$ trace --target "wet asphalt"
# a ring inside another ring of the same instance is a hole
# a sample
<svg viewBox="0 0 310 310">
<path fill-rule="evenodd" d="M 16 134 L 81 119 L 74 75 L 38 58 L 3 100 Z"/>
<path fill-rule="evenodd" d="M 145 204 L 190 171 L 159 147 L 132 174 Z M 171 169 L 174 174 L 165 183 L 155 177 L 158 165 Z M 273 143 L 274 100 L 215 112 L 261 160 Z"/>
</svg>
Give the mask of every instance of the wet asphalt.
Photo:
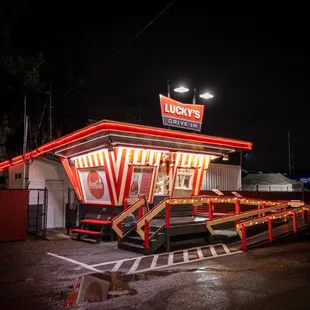
<svg viewBox="0 0 310 310">
<path fill-rule="evenodd" d="M 308 235 L 298 239 L 291 239 L 272 246 L 251 250 L 245 253 L 161 269 L 143 274 L 130 276 L 118 275 L 130 293 L 101 303 L 85 303 L 73 306 L 77 309 L 200 309 L 310 309 L 310 239 Z M 107 259 L 135 255 L 129 252 L 120 252 L 111 244 L 100 246 L 68 240 L 62 241 L 40 241 L 28 240 L 23 242 L 5 243 L 0 244 L 0 294 L 2 309 L 61 309 L 68 294 L 73 291 L 73 283 L 77 281 L 84 275 L 92 272 L 80 266 L 49 256 L 46 252 L 52 252 L 61 255 L 70 255 L 79 261 L 85 261 L 86 257 L 94 263 L 99 254 Z"/>
</svg>

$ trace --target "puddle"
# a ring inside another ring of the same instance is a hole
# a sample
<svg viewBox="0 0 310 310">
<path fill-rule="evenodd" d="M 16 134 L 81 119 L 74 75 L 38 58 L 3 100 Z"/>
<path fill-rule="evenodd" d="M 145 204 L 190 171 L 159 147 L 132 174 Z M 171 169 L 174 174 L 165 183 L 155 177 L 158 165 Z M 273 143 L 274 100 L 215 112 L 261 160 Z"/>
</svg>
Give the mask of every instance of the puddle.
<svg viewBox="0 0 310 310">
<path fill-rule="evenodd" d="M 120 272 L 110 273 L 109 272 L 103 273 L 96 273 L 85 275 L 79 279 L 71 287 L 72 291 L 68 296 L 64 306 L 71 306 L 77 303 L 81 303 L 85 302 L 89 303 L 98 302 L 102 302 L 125 295 L 134 295 L 138 292 L 131 287 L 130 283 L 138 281 L 147 281 L 161 277 L 165 277 L 180 272 L 192 272 L 205 273 L 211 271 L 206 268 L 199 268 L 197 269 L 179 270 L 159 271 L 155 270 L 136 274 L 125 274 Z"/>
<path fill-rule="evenodd" d="M 176 270 L 173 271 L 150 271 L 145 273 L 128 275 L 129 274 L 117 273 L 96 273 L 85 275 L 69 287 L 73 290 L 68 296 L 64 306 L 71 306 L 76 303 L 81 303 L 85 302 L 89 303 L 96 302 L 101 302 L 124 295 L 134 295 L 138 292 L 130 287 L 130 282 L 141 281 L 145 281 L 160 277 L 164 277 L 180 271 Z"/>
<path fill-rule="evenodd" d="M 119 274 L 115 273 L 111 274 L 107 273 L 104 274 L 100 273 L 95 273 L 91 274 L 85 275 L 74 283 L 72 287 L 73 291 L 68 295 L 64 306 L 71 306 L 76 303 L 81 303 L 85 302 L 89 303 L 96 302 L 101 302 L 124 295 L 131 295 L 136 294 L 136 291 L 131 288 L 122 278 Z"/>
</svg>

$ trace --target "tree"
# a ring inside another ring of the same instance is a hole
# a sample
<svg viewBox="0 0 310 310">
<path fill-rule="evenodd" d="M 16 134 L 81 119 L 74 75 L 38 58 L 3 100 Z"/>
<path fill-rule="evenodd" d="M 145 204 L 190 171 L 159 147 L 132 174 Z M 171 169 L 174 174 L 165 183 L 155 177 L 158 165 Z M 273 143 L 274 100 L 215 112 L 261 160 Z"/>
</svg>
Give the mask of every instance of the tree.
<svg viewBox="0 0 310 310">
<path fill-rule="evenodd" d="M 23 133 L 22 98 L 27 94 L 34 94 L 41 90 L 46 85 L 43 81 L 42 77 L 42 73 L 44 69 L 45 61 L 42 53 L 38 52 L 34 54 L 27 49 L 27 43 L 24 47 L 17 38 L 20 38 L 27 21 L 27 1 L 21 0 L 13 0 L 7 1 L 3 0 L 0 6 L 0 87 L 12 89 L 11 94 L 1 92 L 1 102 L 9 102 L 12 104 L 5 104 L 6 111 L 10 116 L 10 123 L 9 125 L 12 130 L 7 142 L 7 149 L 9 154 L 13 155 L 20 152 L 21 146 L 17 141 L 21 141 L 22 131 Z M 32 123 L 37 123 L 34 119 L 37 115 L 37 107 L 31 107 L 31 101 L 29 101 L 28 108 L 28 115 L 33 118 Z M 34 115 L 29 115 L 32 109 Z"/>
</svg>

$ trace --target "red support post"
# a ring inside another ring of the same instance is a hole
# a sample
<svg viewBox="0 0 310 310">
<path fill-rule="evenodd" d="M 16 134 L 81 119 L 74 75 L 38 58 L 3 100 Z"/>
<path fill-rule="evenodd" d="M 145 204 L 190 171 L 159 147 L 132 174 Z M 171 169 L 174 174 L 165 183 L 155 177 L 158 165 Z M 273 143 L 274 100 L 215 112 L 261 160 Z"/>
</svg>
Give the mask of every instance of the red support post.
<svg viewBox="0 0 310 310">
<path fill-rule="evenodd" d="M 247 251 L 247 247 L 246 232 L 246 227 L 243 225 L 241 225 L 242 239 L 242 251 Z"/>
<path fill-rule="evenodd" d="M 144 205 L 143 205 L 139 207 L 138 213 L 139 221 L 143 216 L 143 209 Z"/>
<path fill-rule="evenodd" d="M 265 203 L 263 203 L 261 207 L 261 209 L 265 209 Z M 262 214 L 262 217 L 266 216 L 265 215 L 264 211 Z"/>
<path fill-rule="evenodd" d="M 166 228 L 170 228 L 170 206 L 169 202 L 166 202 L 165 209 L 165 216 L 166 224 Z"/>
<path fill-rule="evenodd" d="M 124 199 L 123 204 L 123 210 L 126 210 L 128 206 L 127 201 L 128 200 Z"/>
<path fill-rule="evenodd" d="M 292 213 L 293 225 L 293 229 L 294 233 L 297 233 L 297 216 L 296 212 L 294 212 Z"/>
<path fill-rule="evenodd" d="M 240 201 L 241 200 L 237 199 L 235 205 L 235 214 L 238 215 L 240 214 Z"/>
<path fill-rule="evenodd" d="M 118 228 L 122 231 L 122 222 L 121 222 L 117 224 Z M 117 242 L 119 243 L 121 239 L 119 235 L 117 233 Z"/>
<path fill-rule="evenodd" d="M 208 203 L 209 213 L 209 220 L 213 220 L 213 203 L 211 199 L 210 199 Z"/>
<path fill-rule="evenodd" d="M 268 218 L 268 234 L 269 242 L 272 243 L 273 239 L 272 223 L 272 219 L 270 218 Z"/>
<path fill-rule="evenodd" d="M 262 209 L 261 208 L 261 205 L 258 205 L 258 210 Z M 261 217 L 263 215 L 260 213 L 259 212 L 258 217 Z"/>
<path fill-rule="evenodd" d="M 149 232 L 150 224 L 148 220 L 145 221 L 144 232 L 144 238 L 145 236 L 144 243 L 144 248 L 147 249 L 149 248 Z"/>
<path fill-rule="evenodd" d="M 197 206 L 195 205 L 193 205 L 193 215 L 197 215 Z"/>
</svg>

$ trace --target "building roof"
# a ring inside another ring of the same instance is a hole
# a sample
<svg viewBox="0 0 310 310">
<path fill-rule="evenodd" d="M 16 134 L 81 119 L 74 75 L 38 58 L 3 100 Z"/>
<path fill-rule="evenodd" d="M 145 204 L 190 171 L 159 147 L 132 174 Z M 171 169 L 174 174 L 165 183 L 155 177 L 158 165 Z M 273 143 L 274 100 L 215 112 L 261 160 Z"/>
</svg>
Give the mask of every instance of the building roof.
<svg viewBox="0 0 310 310">
<path fill-rule="evenodd" d="M 242 179 L 242 184 L 245 185 L 284 185 L 303 186 L 300 182 L 290 179 L 286 177 L 280 173 L 262 173 L 260 174 L 249 174 Z"/>
<path fill-rule="evenodd" d="M 122 146 L 135 147 L 145 147 L 175 151 L 186 151 L 221 156 L 235 151 L 252 150 L 252 143 L 244 141 L 229 139 L 224 138 L 168 129 L 105 120 L 102 121 L 95 123 L 62 137 L 47 143 L 25 154 L 25 156 L 21 155 L 0 163 L 0 171 L 12 165 L 49 153 L 53 153 L 59 156 L 66 157 L 70 157 L 78 155 L 104 147 Z"/>
</svg>

